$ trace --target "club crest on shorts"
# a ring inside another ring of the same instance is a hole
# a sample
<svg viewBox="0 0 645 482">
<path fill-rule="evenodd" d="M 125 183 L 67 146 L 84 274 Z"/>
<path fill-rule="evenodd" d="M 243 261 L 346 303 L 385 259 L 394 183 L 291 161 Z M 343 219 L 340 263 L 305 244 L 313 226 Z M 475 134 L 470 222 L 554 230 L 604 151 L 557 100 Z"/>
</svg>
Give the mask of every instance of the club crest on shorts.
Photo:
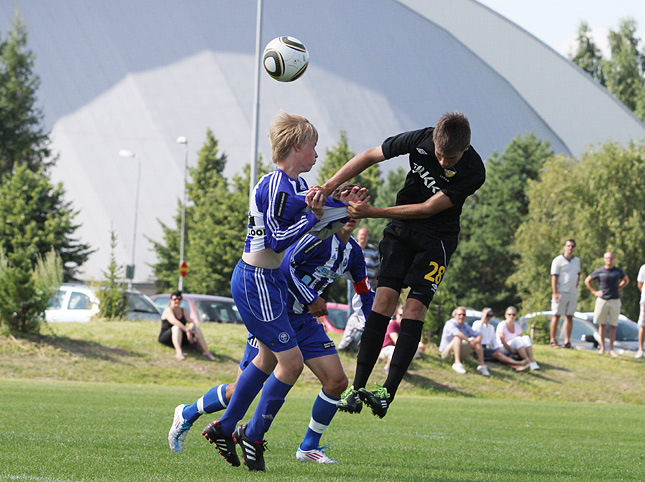
<svg viewBox="0 0 645 482">
<path fill-rule="evenodd" d="M 278 339 L 280 342 L 280 343 L 284 344 L 288 343 L 290 339 L 290 335 L 288 333 L 284 332 L 282 332 L 281 334 L 280 332 Z"/>
</svg>

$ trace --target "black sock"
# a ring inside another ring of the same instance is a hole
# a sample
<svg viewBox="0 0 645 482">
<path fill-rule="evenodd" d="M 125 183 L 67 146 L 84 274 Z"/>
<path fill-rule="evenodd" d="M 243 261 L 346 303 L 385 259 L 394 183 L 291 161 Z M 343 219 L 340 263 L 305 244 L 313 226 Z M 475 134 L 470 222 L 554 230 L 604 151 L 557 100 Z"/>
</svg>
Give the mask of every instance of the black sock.
<svg viewBox="0 0 645 482">
<path fill-rule="evenodd" d="M 353 385 L 355 389 L 364 388 L 380 353 L 389 321 L 391 317 L 372 311 L 371 311 L 367 318 L 364 331 L 362 335 L 357 358 L 356 372 Z"/>
<path fill-rule="evenodd" d="M 415 355 L 418 348 L 418 344 L 421 338 L 423 325 L 422 321 L 410 319 L 403 319 L 401 322 L 401 331 L 396 343 L 391 362 L 387 378 L 384 385 L 390 395 L 390 401 L 393 399 L 399 385 L 407 371 L 409 366 Z"/>
</svg>

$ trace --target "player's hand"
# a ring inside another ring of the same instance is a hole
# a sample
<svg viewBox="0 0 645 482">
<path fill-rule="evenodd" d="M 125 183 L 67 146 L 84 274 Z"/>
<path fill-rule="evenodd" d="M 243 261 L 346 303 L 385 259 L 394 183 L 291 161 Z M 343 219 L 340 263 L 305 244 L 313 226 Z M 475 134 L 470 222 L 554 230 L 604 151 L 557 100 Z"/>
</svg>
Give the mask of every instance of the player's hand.
<svg viewBox="0 0 645 482">
<path fill-rule="evenodd" d="M 324 213 L 324 205 L 327 197 L 319 190 L 310 190 L 305 194 L 305 201 L 307 205 L 312 211 L 318 219 L 321 219 Z"/>
<path fill-rule="evenodd" d="M 343 191 L 340 196 L 340 201 L 346 204 L 350 204 L 352 202 L 367 202 L 370 198 L 369 194 L 368 196 L 369 190 L 366 188 L 361 188 L 357 186 L 352 187 L 354 188 Z"/>
<path fill-rule="evenodd" d="M 308 308 L 313 317 L 318 317 L 329 314 L 326 306 L 326 302 L 324 298 L 318 297 L 315 301 L 308 305 Z"/>
<path fill-rule="evenodd" d="M 369 218 L 371 213 L 372 207 L 367 204 L 363 202 L 350 202 L 348 208 L 348 216 L 351 218 L 356 219 Z"/>
</svg>

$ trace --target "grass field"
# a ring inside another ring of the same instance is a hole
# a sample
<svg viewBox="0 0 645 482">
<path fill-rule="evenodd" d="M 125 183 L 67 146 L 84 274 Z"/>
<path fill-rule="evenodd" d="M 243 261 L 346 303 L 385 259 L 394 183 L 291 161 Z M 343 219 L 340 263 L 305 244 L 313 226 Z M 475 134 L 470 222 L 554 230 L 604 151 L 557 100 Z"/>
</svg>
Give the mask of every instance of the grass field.
<svg viewBox="0 0 645 482">
<path fill-rule="evenodd" d="M 309 421 L 311 405 L 319 387 L 310 373 L 295 387 L 268 434 L 267 474 L 256 474 L 228 466 L 199 432 L 216 415 L 202 417 L 188 435 L 184 453 L 175 455 L 168 450 L 166 436 L 176 404 L 193 401 L 212 385 L 231 380 L 244 342 L 243 327 L 211 324 L 203 329 L 219 360 L 213 364 L 193 353 L 182 364 L 154 340 L 158 326 L 145 323 L 92 323 L 85 325 L 59 324 L 39 337 L 26 339 L 0 338 L 0 480 L 56 482 L 91 481 L 168 481 L 239 480 L 251 477 L 283 481 L 536 481 L 645 480 L 645 415 L 643 378 L 645 365 L 625 356 L 615 360 L 587 353 L 536 347 L 536 355 L 544 370 L 531 373 L 518 373 L 493 365 L 491 380 L 472 374 L 475 365 L 467 364 L 470 374 L 460 377 L 434 355 L 415 363 L 386 418 L 379 420 L 366 411 L 358 415 L 338 414 L 322 440 L 332 445 L 329 453 L 340 465 L 300 464 L 293 456 Z M 343 362 L 351 376 L 353 359 L 343 354 Z M 374 380 L 382 381 L 381 365 L 377 365 Z"/>
</svg>

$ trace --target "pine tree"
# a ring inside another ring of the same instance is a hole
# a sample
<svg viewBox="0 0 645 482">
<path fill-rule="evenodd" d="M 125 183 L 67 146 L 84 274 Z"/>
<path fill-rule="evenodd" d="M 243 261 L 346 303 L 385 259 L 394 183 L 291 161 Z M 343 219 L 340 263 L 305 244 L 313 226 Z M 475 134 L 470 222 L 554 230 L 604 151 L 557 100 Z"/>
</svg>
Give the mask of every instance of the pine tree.
<svg viewBox="0 0 645 482">
<path fill-rule="evenodd" d="M 0 225 L 0 244 L 8 255 L 17 249 L 24 251 L 31 262 L 35 263 L 38 256 L 48 252 L 53 248 L 60 256 L 63 262 L 65 282 L 74 279 L 79 267 L 86 261 L 92 251 L 88 245 L 80 242 L 73 236 L 78 226 L 73 221 L 78 212 L 72 209 L 70 203 L 64 201 L 64 191 L 61 183 L 54 186 L 47 175 L 41 170 L 32 171 L 25 163 L 19 163 L 14 168 L 14 172 L 3 177 L 0 183 L 0 217 L 3 221 Z"/>
<path fill-rule="evenodd" d="M 575 54 L 570 57 L 572 61 L 585 71 L 603 86 L 606 84 L 603 68 L 603 61 L 602 53 L 593 40 L 588 24 L 582 21 L 578 30 L 577 39 L 577 49 Z"/>
<path fill-rule="evenodd" d="M 47 167 L 51 153 L 48 147 L 50 142 L 48 134 L 42 129 L 43 113 L 36 105 L 37 93 L 41 80 L 33 73 L 35 56 L 27 47 L 27 31 L 20 17 L 16 15 L 11 29 L 4 38 L 0 38 L 0 177 L 4 174 L 12 172 L 16 163 L 25 163 L 32 170 Z"/>
<path fill-rule="evenodd" d="M 223 175 L 227 160 L 226 154 L 220 153 L 217 139 L 209 128 L 204 146 L 199 150 L 197 165 L 189 169 L 190 181 L 187 186 L 187 196 L 190 202 L 186 210 L 185 258 L 188 268 L 188 273 L 184 280 L 184 292 L 230 296 L 230 276 L 242 253 L 248 218 L 250 165 L 244 166 L 244 176 L 236 175 L 230 183 Z M 152 241 L 158 261 L 153 267 L 158 286 L 164 291 L 175 289 L 179 274 L 179 229 L 162 224 L 164 233 L 163 242 Z M 269 171 L 270 167 L 258 161 L 258 177 Z M 178 210 L 175 220 L 176 227 L 180 225 L 181 203 L 178 203 Z"/>
</svg>

